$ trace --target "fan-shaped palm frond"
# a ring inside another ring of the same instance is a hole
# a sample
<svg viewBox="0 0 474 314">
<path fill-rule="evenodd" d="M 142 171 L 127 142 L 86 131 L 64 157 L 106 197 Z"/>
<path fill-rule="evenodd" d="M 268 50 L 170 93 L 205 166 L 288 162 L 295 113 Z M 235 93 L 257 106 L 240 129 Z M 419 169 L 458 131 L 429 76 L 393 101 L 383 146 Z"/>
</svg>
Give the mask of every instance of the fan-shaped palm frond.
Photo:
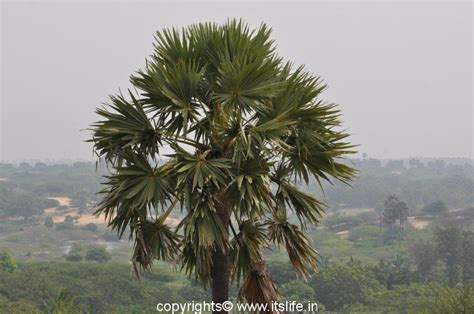
<svg viewBox="0 0 474 314">
<path fill-rule="evenodd" d="M 262 158 L 258 158 L 244 160 L 239 166 L 238 169 L 234 169 L 235 176 L 228 188 L 228 196 L 233 199 L 237 205 L 236 207 L 238 210 L 234 213 L 239 217 L 253 217 L 257 212 L 260 216 L 267 208 L 268 204 L 272 204 L 272 195 L 271 191 L 270 180 L 268 176 L 268 172 L 270 168 L 270 164 Z"/>
<path fill-rule="evenodd" d="M 197 188 L 204 189 L 205 185 L 212 183 L 217 188 L 222 185 L 225 185 L 228 175 L 228 171 L 231 167 L 230 160 L 225 158 L 211 158 L 212 152 L 211 148 L 203 152 L 197 151 L 195 155 L 192 155 L 177 145 L 173 145 L 176 154 L 168 155 L 173 158 L 173 170 L 176 174 L 179 185 L 183 183 L 192 183 L 191 193 Z"/>
<path fill-rule="evenodd" d="M 159 152 L 159 146 L 162 145 L 160 130 L 156 128 L 153 122 L 149 120 L 141 105 L 130 92 L 131 102 L 127 101 L 123 96 L 111 96 L 112 103 L 107 108 L 98 108 L 95 112 L 104 119 L 93 124 L 94 135 L 90 142 L 94 142 L 95 151 L 99 157 L 104 157 L 110 161 L 117 158 L 121 161 L 125 154 L 131 151 L 136 151 L 154 158 Z"/>
<path fill-rule="evenodd" d="M 275 192 L 275 197 L 278 203 L 277 207 L 281 207 L 285 204 L 292 209 L 293 209 L 303 226 L 306 221 L 314 224 L 318 223 L 324 212 L 324 204 L 320 201 L 314 197 L 308 194 L 301 191 L 296 187 L 292 185 L 285 181 L 281 181 L 278 185 L 278 189 L 276 193 Z"/>
<path fill-rule="evenodd" d="M 96 214 L 105 213 L 105 218 L 109 220 L 109 224 L 122 235 L 125 230 L 129 225 L 133 230 L 133 225 L 141 220 L 145 221 L 148 215 L 147 211 L 151 208 L 157 208 L 164 206 L 174 194 L 174 190 L 172 190 L 171 176 L 167 175 L 162 172 L 162 168 L 150 165 L 148 161 L 138 155 L 134 155 L 128 166 L 118 167 L 115 168 L 115 173 L 107 177 L 108 181 L 104 184 L 109 186 L 100 193 L 106 195 L 98 205 Z"/>
<path fill-rule="evenodd" d="M 168 225 L 164 224 L 161 219 L 157 219 L 155 222 L 147 221 L 138 221 L 134 227 L 135 233 L 135 239 L 133 257 L 132 261 L 136 277 L 139 277 L 140 269 L 146 270 L 150 269 L 155 259 L 166 261 L 175 261 L 180 251 L 180 236 L 175 233 Z"/>
</svg>

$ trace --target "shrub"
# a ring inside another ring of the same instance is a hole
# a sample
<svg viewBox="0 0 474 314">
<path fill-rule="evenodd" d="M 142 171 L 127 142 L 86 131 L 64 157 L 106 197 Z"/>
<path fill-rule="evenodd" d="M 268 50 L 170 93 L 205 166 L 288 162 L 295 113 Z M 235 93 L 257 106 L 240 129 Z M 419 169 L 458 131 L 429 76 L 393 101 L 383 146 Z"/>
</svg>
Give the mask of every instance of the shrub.
<svg viewBox="0 0 474 314">
<path fill-rule="evenodd" d="M 371 292 L 383 288 L 376 280 L 372 273 L 361 268 L 356 267 L 344 266 L 339 266 L 330 267 L 323 269 L 318 273 L 314 274 L 310 283 L 316 294 L 317 301 L 322 303 L 329 311 L 339 311 L 350 305 L 358 303 L 362 303 L 366 302 Z"/>
<path fill-rule="evenodd" d="M 120 239 L 118 237 L 117 233 L 113 231 L 107 230 L 107 231 L 103 233 L 101 237 L 106 241 L 112 242 L 115 241 L 119 241 Z"/>
<path fill-rule="evenodd" d="M 293 267 L 289 261 L 269 261 L 267 265 L 267 267 L 273 279 L 277 284 L 281 285 L 293 280 L 297 279 L 296 273 Z"/>
<path fill-rule="evenodd" d="M 83 248 L 81 244 L 77 242 L 73 242 L 72 246 L 68 254 L 65 255 L 65 259 L 68 261 L 75 262 L 79 262 L 83 260 L 84 259 L 83 252 Z"/>
<path fill-rule="evenodd" d="M 60 204 L 57 200 L 53 199 L 45 198 L 46 199 L 42 199 L 42 207 L 46 208 L 50 208 L 59 206 Z"/>
<path fill-rule="evenodd" d="M 56 211 L 65 211 L 69 209 L 70 208 L 66 205 L 61 205 L 56 207 Z"/>
<path fill-rule="evenodd" d="M 381 236 L 382 232 L 379 227 L 374 226 L 370 225 L 363 225 L 365 226 L 360 226 L 356 227 L 350 231 L 348 238 L 351 241 L 367 241 L 379 239 Z"/>
<path fill-rule="evenodd" d="M 294 280 L 282 285 L 281 290 L 284 300 L 289 301 L 303 302 L 311 301 L 315 300 L 315 295 L 314 291 L 306 282 L 299 280 Z"/>
<path fill-rule="evenodd" d="M 423 305 L 423 309 L 420 313 L 432 314 L 457 313 L 474 313 L 474 285 L 469 285 L 461 286 L 456 288 L 440 287 L 431 287 L 434 295 L 432 298 L 426 299 Z"/>
<path fill-rule="evenodd" d="M 84 225 L 81 229 L 93 232 L 96 232 L 98 230 L 98 226 L 96 224 L 92 223 L 87 223 L 89 224 Z"/>
<path fill-rule="evenodd" d="M 45 221 L 44 225 L 48 228 L 52 228 L 54 226 L 54 222 L 51 216 L 48 216 L 45 220 Z"/>
<path fill-rule="evenodd" d="M 105 248 L 101 247 L 96 247 L 86 251 L 85 260 L 90 261 L 95 261 L 99 263 L 103 263 L 111 260 L 111 255 Z"/>
<path fill-rule="evenodd" d="M 77 252 L 72 252 L 68 254 L 65 257 L 66 260 L 72 262 L 79 262 L 83 260 L 84 258 L 81 253 Z"/>
<path fill-rule="evenodd" d="M 448 209 L 447 205 L 442 201 L 436 201 L 427 205 L 422 209 L 424 212 L 431 213 L 439 213 L 446 212 Z"/>
<path fill-rule="evenodd" d="M 12 273 L 13 272 L 17 269 L 17 264 L 15 260 L 11 254 L 9 252 L 5 251 L 4 252 L 0 254 L 0 270 Z"/>
<path fill-rule="evenodd" d="M 65 222 L 57 224 L 56 225 L 56 230 L 65 230 L 72 229 L 74 228 L 74 224 L 73 221 L 67 221 L 69 222 Z"/>
</svg>

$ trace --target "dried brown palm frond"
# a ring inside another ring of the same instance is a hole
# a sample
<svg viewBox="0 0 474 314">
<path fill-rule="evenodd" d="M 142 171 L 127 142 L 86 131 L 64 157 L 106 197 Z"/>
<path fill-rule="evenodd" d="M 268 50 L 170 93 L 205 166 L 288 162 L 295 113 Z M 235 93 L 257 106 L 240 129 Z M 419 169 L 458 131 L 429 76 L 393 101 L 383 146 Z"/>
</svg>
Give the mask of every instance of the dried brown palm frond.
<svg viewBox="0 0 474 314">
<path fill-rule="evenodd" d="M 279 295 L 277 290 L 277 286 L 271 277 L 269 272 L 266 270 L 264 261 L 252 262 L 252 268 L 246 280 L 240 288 L 238 298 L 240 302 L 245 302 L 249 304 L 267 304 L 268 313 L 277 313 L 272 311 L 271 310 L 271 304 L 279 299 Z"/>
<path fill-rule="evenodd" d="M 279 245 L 284 245 L 287 251 L 290 261 L 299 275 L 306 279 L 309 275 L 309 269 L 317 270 L 317 259 L 319 254 L 313 246 L 310 238 L 306 235 L 295 225 L 290 223 L 283 217 L 274 216 L 272 220 L 267 221 L 269 233 L 269 240 Z"/>
</svg>

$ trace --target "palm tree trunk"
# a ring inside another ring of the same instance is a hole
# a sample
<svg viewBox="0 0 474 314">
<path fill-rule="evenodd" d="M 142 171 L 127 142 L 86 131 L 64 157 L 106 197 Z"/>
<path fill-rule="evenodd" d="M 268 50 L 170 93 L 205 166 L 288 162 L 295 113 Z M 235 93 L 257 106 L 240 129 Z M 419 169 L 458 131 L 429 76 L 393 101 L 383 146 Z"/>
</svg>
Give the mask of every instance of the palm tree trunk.
<svg viewBox="0 0 474 314">
<path fill-rule="evenodd" d="M 213 266 L 211 271 L 212 283 L 212 299 L 215 303 L 219 303 L 221 304 L 229 299 L 230 266 L 229 254 L 228 253 L 228 248 L 223 249 L 216 249 L 213 253 L 212 259 L 213 261 Z M 228 235 L 230 214 L 230 204 L 223 189 L 218 196 L 218 204 L 216 204 L 216 211 Z M 215 311 L 212 313 L 227 313 L 227 311 Z"/>
</svg>

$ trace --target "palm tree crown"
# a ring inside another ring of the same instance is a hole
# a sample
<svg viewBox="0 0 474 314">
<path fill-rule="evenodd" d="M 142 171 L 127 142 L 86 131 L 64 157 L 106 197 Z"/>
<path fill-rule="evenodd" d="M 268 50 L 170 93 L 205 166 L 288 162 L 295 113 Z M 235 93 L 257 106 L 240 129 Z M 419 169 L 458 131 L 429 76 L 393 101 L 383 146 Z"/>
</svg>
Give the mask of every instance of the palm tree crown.
<svg viewBox="0 0 474 314">
<path fill-rule="evenodd" d="M 121 235 L 128 229 L 134 242 L 133 261 L 137 271 L 149 269 L 155 259 L 173 261 L 204 284 L 216 285 L 220 281 L 248 279 L 242 289 L 249 288 L 256 272 L 265 281 L 262 250 L 273 244 L 286 249 L 290 260 L 299 274 L 305 276 L 310 268 L 316 268 L 317 252 L 304 232 L 307 224 L 317 224 L 324 210 L 324 204 L 315 197 L 300 190 L 299 185 L 334 179 L 348 181 L 354 176 L 355 170 L 341 162 L 341 158 L 353 153 L 351 144 L 345 141 L 349 135 L 340 130 L 339 112 L 335 104 L 327 104 L 319 98 L 326 86 L 318 77 L 278 57 L 266 24 L 253 31 L 242 21 L 232 20 L 222 25 L 210 23 L 192 25 L 181 30 L 167 29 L 157 33 L 154 51 L 144 68 L 131 76 L 131 82 L 138 92 L 112 96 L 110 102 L 96 111 L 101 120 L 92 125 L 94 147 L 97 155 L 111 166 L 112 174 L 107 179 L 102 199 L 96 213 L 105 213 L 111 227 Z M 177 226 L 170 226 L 165 220 L 175 206 L 181 207 L 186 215 Z M 289 221 L 290 212 L 294 213 L 300 222 L 295 224 Z M 219 275 L 213 268 L 224 272 Z"/>
</svg>

